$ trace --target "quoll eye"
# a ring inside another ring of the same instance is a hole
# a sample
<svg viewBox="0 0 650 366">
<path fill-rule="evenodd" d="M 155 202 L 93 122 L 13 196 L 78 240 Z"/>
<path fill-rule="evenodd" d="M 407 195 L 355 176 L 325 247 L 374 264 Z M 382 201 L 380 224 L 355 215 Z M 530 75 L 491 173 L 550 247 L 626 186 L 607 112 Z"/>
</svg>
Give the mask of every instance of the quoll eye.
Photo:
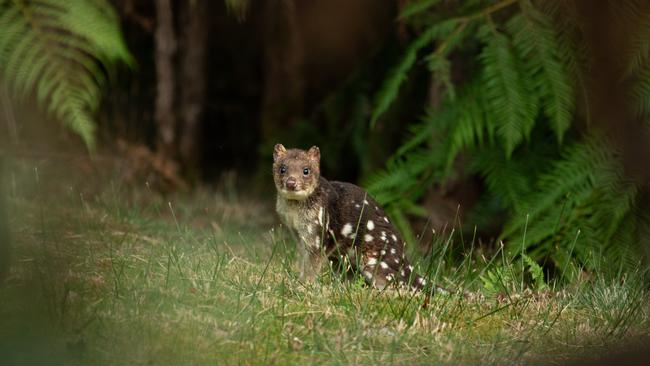
<svg viewBox="0 0 650 366">
<path fill-rule="evenodd" d="M 304 169 L 303 167 L 303 173 L 305 176 L 309 175 L 310 171 L 310 169 L 305 167 Z"/>
<path fill-rule="evenodd" d="M 286 168 L 285 166 L 281 166 L 279 170 L 280 174 L 285 174 L 286 172 Z"/>
</svg>

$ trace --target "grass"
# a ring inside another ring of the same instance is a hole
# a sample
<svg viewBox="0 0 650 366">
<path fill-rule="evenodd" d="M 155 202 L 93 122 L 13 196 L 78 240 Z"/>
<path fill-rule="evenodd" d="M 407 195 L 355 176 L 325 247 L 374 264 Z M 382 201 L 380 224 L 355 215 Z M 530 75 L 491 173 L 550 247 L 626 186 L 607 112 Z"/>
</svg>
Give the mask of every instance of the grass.
<svg viewBox="0 0 650 366">
<path fill-rule="evenodd" d="M 60 174 L 55 167 L 13 164 L 8 173 L 9 208 L 14 250 L 13 266 L 6 284 L 0 287 L 0 360 L 4 364 L 200 364 L 404 364 L 469 363 L 493 364 L 566 363 L 581 357 L 597 358 L 618 347 L 650 345 L 650 299 L 640 273 L 612 277 L 596 274 L 562 287 L 539 288 L 528 278 L 536 271 L 521 260 L 509 260 L 500 250 L 488 256 L 470 242 L 465 260 L 452 261 L 448 249 L 460 240 L 452 232 L 437 235 L 432 256 L 415 261 L 419 270 L 444 286 L 469 290 L 472 296 L 442 295 L 425 302 L 424 296 L 402 291 L 380 292 L 370 289 L 359 280 L 343 280 L 331 272 L 324 273 L 317 284 L 302 284 L 297 277 L 294 238 L 277 224 L 271 198 L 264 202 L 239 196 L 232 188 L 225 193 L 205 191 L 164 197 L 146 188 L 122 186 L 109 178 L 97 183 L 83 175 Z"/>
</svg>

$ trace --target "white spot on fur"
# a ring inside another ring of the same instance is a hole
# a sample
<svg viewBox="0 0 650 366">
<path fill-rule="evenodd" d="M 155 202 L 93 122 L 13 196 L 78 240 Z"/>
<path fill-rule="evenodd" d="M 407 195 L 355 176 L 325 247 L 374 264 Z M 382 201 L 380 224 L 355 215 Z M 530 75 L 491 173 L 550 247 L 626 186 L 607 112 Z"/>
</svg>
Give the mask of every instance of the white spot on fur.
<svg viewBox="0 0 650 366">
<path fill-rule="evenodd" d="M 377 258 L 369 258 L 367 262 L 367 265 L 372 266 L 377 264 Z"/>
<path fill-rule="evenodd" d="M 372 220 L 368 220 L 366 225 L 368 230 L 371 231 L 373 230 L 375 226 L 374 227 L 374 222 Z"/>
<path fill-rule="evenodd" d="M 363 275 L 368 279 L 369 279 L 369 280 L 373 278 L 373 274 L 371 272 L 367 271 L 363 271 Z"/>
<path fill-rule="evenodd" d="M 312 234 L 313 232 L 313 226 L 311 225 L 307 225 L 307 230 L 308 234 Z"/>
<path fill-rule="evenodd" d="M 387 263 L 382 261 L 380 264 L 381 268 L 386 269 L 388 268 L 388 264 Z"/>
<path fill-rule="evenodd" d="M 407 267 L 409 271 L 413 271 L 413 266 L 412 265 L 408 265 Z"/>
<path fill-rule="evenodd" d="M 352 226 L 350 223 L 346 223 L 343 227 L 341 231 L 341 233 L 344 237 L 348 237 L 352 232 Z"/>
<path fill-rule="evenodd" d="M 386 251 L 385 250 L 381 250 L 380 253 L 383 257 L 386 253 Z"/>
<path fill-rule="evenodd" d="M 399 258 L 394 258 L 394 262 L 397 263 L 399 263 Z"/>
<path fill-rule="evenodd" d="M 365 204 L 363 205 L 369 205 L 369 202 L 368 201 L 364 199 L 363 203 Z"/>
<path fill-rule="evenodd" d="M 395 248 L 391 248 L 390 251 L 391 254 L 396 254 L 396 249 Z"/>
<path fill-rule="evenodd" d="M 367 242 L 369 242 L 373 240 L 374 239 L 371 235 L 367 234 L 365 234 L 364 239 Z"/>
<path fill-rule="evenodd" d="M 406 271 L 402 270 L 401 269 L 400 274 L 403 278 L 405 276 L 405 272 Z"/>
<path fill-rule="evenodd" d="M 393 274 L 388 274 L 385 276 L 387 281 L 393 281 L 394 277 Z"/>
<path fill-rule="evenodd" d="M 355 206 L 355 208 L 359 209 L 360 207 L 360 205 L 358 204 L 353 205 Z"/>
<path fill-rule="evenodd" d="M 391 236 L 393 240 L 393 241 L 397 242 L 397 238 L 395 234 L 392 234 Z"/>
<path fill-rule="evenodd" d="M 348 236 L 350 239 L 355 239 L 356 237 L 356 233 L 353 233 Z"/>
<path fill-rule="evenodd" d="M 385 216 L 383 218 L 386 223 L 389 223 L 389 219 Z"/>
<path fill-rule="evenodd" d="M 425 285 L 426 284 L 426 280 L 424 278 L 420 277 L 419 276 L 417 280 L 421 285 Z"/>
</svg>

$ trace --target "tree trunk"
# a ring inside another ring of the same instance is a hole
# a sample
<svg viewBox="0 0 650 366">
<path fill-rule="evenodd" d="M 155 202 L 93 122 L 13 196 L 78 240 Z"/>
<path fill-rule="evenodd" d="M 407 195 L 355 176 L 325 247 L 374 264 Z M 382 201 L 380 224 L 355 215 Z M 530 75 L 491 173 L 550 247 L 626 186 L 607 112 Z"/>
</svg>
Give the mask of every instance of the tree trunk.
<svg viewBox="0 0 650 366">
<path fill-rule="evenodd" d="M 176 123 L 174 103 L 175 98 L 174 55 L 176 51 L 176 40 L 174 28 L 174 21 L 171 0 L 155 0 L 157 22 L 155 32 L 155 62 L 156 68 L 157 86 L 155 106 L 155 120 L 157 127 L 157 147 L 158 153 L 166 159 L 175 160 L 176 152 L 175 146 L 176 134 Z"/>
<path fill-rule="evenodd" d="M 205 1 L 183 1 L 181 7 L 181 23 L 183 28 L 181 36 L 180 80 L 180 126 L 178 132 L 180 160 L 184 171 L 183 175 L 191 181 L 196 181 L 199 177 L 200 167 L 201 135 L 202 127 L 201 122 L 203 118 L 206 93 L 206 65 L 208 10 Z"/>
</svg>

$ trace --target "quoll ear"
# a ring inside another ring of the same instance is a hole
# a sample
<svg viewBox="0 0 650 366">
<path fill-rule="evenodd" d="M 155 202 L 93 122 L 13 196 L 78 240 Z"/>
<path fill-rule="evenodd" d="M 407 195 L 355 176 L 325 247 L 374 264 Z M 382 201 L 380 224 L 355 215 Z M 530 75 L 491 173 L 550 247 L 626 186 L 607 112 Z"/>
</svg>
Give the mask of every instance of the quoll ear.
<svg viewBox="0 0 650 366">
<path fill-rule="evenodd" d="M 316 146 L 312 146 L 307 152 L 308 157 L 313 161 L 318 163 L 319 161 L 320 163 L 320 151 L 318 147 Z"/>
<path fill-rule="evenodd" d="M 286 149 L 283 145 L 278 143 L 274 147 L 274 151 L 273 156 L 274 160 L 277 160 L 282 157 L 286 153 Z"/>
</svg>

